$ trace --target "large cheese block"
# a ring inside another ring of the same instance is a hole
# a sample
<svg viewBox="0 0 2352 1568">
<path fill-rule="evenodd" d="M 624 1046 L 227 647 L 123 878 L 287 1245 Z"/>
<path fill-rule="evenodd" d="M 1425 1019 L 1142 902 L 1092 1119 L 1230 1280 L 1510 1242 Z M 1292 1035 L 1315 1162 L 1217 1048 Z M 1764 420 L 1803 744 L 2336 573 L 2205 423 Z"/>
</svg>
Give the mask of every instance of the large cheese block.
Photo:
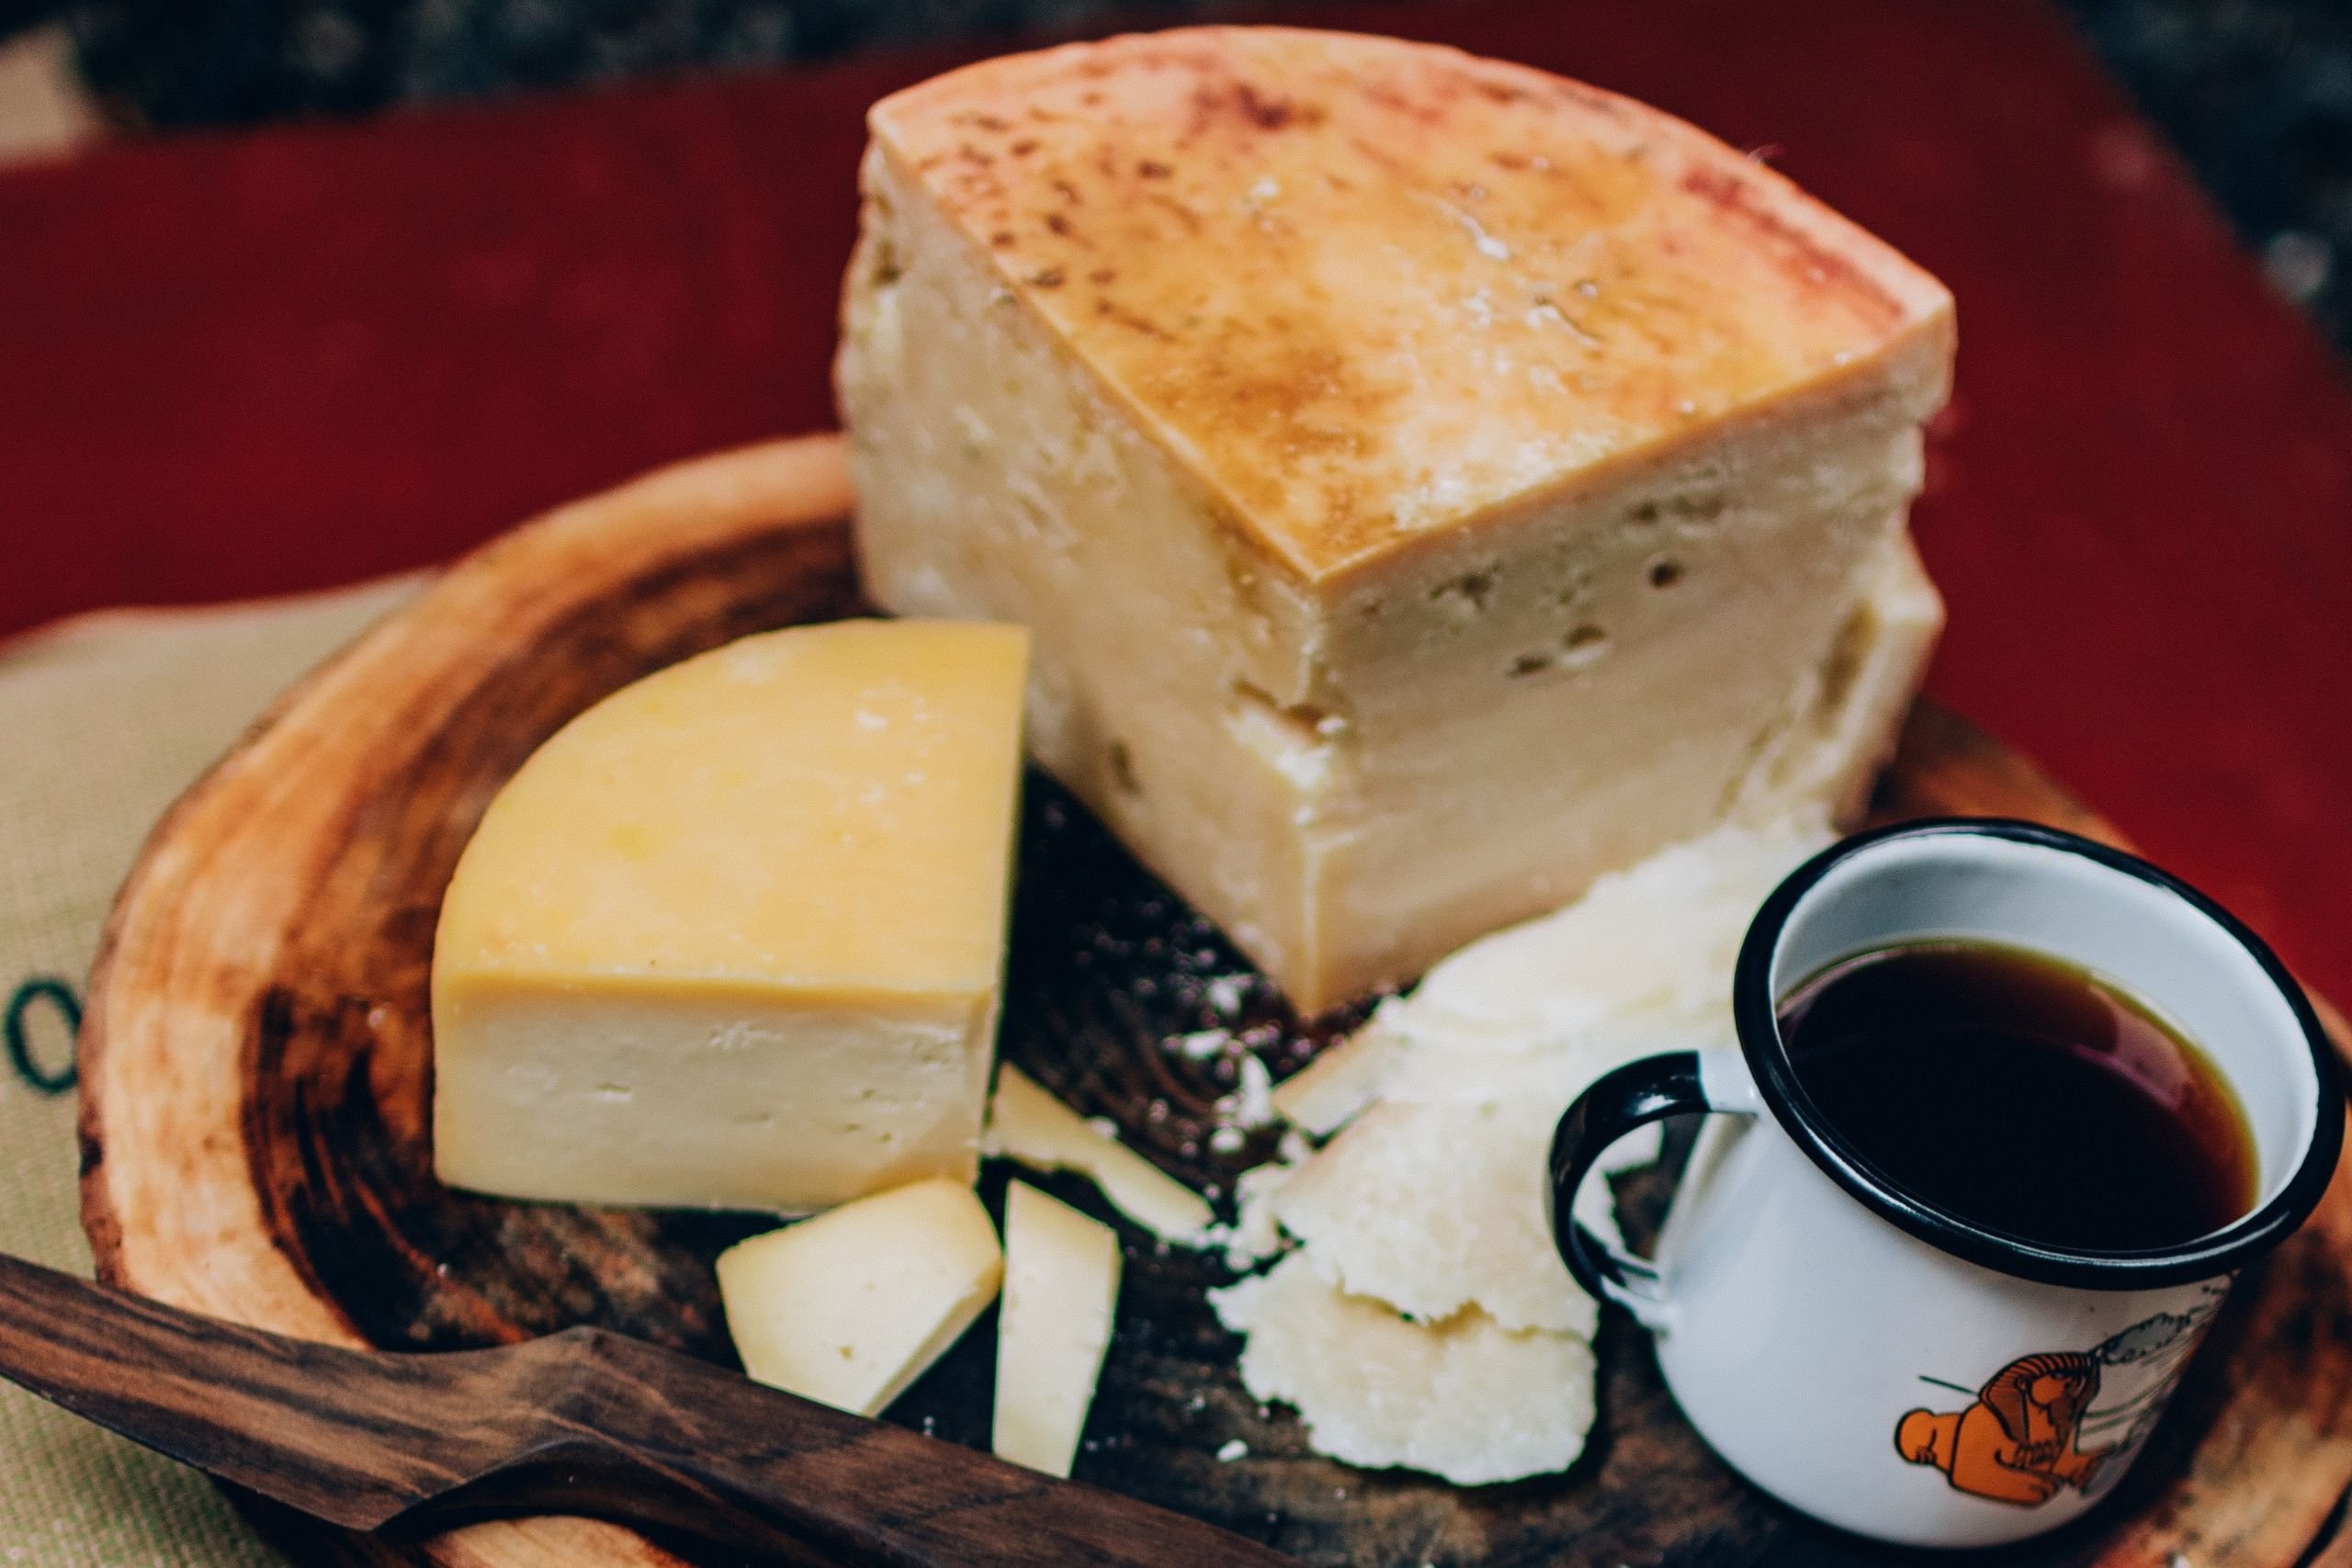
<svg viewBox="0 0 2352 1568">
<path fill-rule="evenodd" d="M 497 795 L 460 859 L 440 914 L 433 972 L 435 1166 L 447 1183 L 510 1196 L 600 1202 L 815 1210 L 932 1174 L 971 1181 L 990 1073 L 1018 780 L 1026 637 L 1019 628 L 963 623 L 855 621 L 756 635 L 661 671 L 605 699 L 554 735 Z"/>
<path fill-rule="evenodd" d="M 1283 28 L 1197 28 L 1065 47 L 961 69 L 876 106 L 837 376 L 858 493 L 858 548 L 871 595 L 900 614 L 1019 620 L 1037 639 L 1028 708 L 1032 749 L 1148 862 L 1310 1010 L 1410 974 L 1477 933 L 1568 901 L 1593 877 L 1724 818 L 1851 789 L 1847 758 L 1876 756 L 1901 701 L 1850 679 L 1866 606 L 1922 478 L 1921 423 L 1945 399 L 1954 335 L 1951 299 L 1935 280 L 1757 162 L 1639 103 L 1527 69 L 1390 39 Z"/>
</svg>

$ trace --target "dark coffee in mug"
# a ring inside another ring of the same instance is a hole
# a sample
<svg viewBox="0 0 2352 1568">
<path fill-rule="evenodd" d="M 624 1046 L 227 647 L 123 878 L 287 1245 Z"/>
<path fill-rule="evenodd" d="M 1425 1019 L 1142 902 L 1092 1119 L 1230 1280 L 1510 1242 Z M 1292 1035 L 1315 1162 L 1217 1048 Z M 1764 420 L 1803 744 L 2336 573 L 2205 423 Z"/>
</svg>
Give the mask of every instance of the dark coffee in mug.
<svg viewBox="0 0 2352 1568">
<path fill-rule="evenodd" d="M 2031 1243 L 2074 1251 L 2109 1252 L 2169 1248 L 2220 1229 L 2249 1213 L 2257 1189 L 2254 1145 L 2238 1099 L 2202 1051 L 2134 998 L 2092 973 L 2043 954 L 1984 942 L 1940 941 L 1894 946 L 1845 959 L 1804 982 L 1781 1006 L 1781 1029 L 1798 1082 L 1838 1139 L 1892 1186 L 1962 1222 Z"/>
</svg>

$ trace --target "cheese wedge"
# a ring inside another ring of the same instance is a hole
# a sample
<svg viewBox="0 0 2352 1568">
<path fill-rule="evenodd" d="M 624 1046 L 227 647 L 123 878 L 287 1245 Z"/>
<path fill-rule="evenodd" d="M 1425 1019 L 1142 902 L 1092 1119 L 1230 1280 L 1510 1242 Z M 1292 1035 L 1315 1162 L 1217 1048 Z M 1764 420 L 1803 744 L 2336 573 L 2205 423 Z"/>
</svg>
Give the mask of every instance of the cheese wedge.
<svg viewBox="0 0 2352 1568">
<path fill-rule="evenodd" d="M 1167 1242 L 1196 1247 L 1205 1244 L 1216 1217 L 1206 1200 L 1073 1111 L 1009 1062 L 1001 1066 L 982 1144 L 984 1154 L 1008 1158 L 1039 1171 L 1071 1170 L 1090 1178 L 1121 1213 Z"/>
<path fill-rule="evenodd" d="M 1123 1260 L 1114 1231 L 1023 1182 L 1009 1185 L 1005 1225 L 1005 1279 L 999 1339 L 992 1449 L 1000 1457 L 1057 1476 L 1069 1475 L 1112 1335 Z"/>
<path fill-rule="evenodd" d="M 1849 679 L 1854 620 L 1922 479 L 1921 423 L 1946 398 L 1953 338 L 1951 298 L 1936 281 L 1758 163 L 1653 108 L 1533 71 L 1392 39 L 1294 29 L 1208 28 L 1116 39 L 990 61 L 901 92 L 875 107 L 837 379 L 858 494 L 857 539 L 869 593 L 899 614 L 1019 620 L 1038 639 L 1028 708 L 1034 753 L 1307 1010 L 1409 976 L 1480 932 L 1565 903 L 1595 877 L 1739 812 L 1770 813 L 1845 788 L 1881 756 L 1908 684 L 1866 693 Z"/>
<path fill-rule="evenodd" d="M 989 1217 L 968 1185 L 933 1178 L 854 1201 L 797 1224 L 747 1240 L 721 1254 L 716 1266 L 730 1333 L 749 1375 L 762 1382 L 856 1414 L 873 1416 L 885 1409 L 956 1340 L 998 1294 L 1004 1260 Z"/>
<path fill-rule="evenodd" d="M 855 621 L 753 636 L 661 671 L 606 698 L 553 736 L 499 793 L 460 859 L 440 914 L 433 972 L 435 1167 L 447 1183 L 526 1199 L 811 1211 L 933 1174 L 971 1181 L 992 1059 L 1019 769 L 1025 634 L 996 625 Z"/>
</svg>

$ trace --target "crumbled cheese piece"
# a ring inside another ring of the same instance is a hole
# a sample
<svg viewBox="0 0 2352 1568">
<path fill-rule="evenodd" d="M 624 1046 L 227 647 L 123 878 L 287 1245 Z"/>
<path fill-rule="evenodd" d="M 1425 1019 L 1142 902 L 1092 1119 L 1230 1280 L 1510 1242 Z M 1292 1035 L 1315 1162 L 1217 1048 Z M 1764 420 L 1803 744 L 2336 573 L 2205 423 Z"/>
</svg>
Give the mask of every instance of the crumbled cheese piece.
<svg viewBox="0 0 2352 1568">
<path fill-rule="evenodd" d="M 1832 838 L 1825 818 L 1803 815 L 1760 826 L 1730 825 L 1664 850 L 1624 871 L 1600 879 L 1581 899 L 1558 911 L 1496 932 L 1443 959 L 1410 994 L 1383 1002 L 1367 1033 L 1400 1036 L 1408 1046 L 1463 1046 L 1510 1051 L 1569 1049 L 1603 1020 L 1727 1018 L 1730 973 L 1752 914 L 1778 881 Z M 1448 1063 L 1419 1076 L 1423 1083 L 1442 1078 Z"/>
<path fill-rule="evenodd" d="M 1225 1326 L 1249 1336 L 1240 1364 L 1245 1387 L 1259 1400 L 1280 1400 L 1297 1408 L 1317 1450 L 1367 1468 L 1400 1466 L 1433 1472 L 1459 1484 L 1483 1484 L 1566 1469 L 1581 1452 L 1594 1414 L 1592 1355 L 1587 1342 L 1571 1335 L 1539 1330 L 1512 1333 L 1473 1308 L 1438 1325 L 1415 1325 L 1376 1302 L 1343 1294 L 1317 1274 L 1304 1254 L 1294 1254 L 1270 1272 L 1210 1294 Z"/>
<path fill-rule="evenodd" d="M 1284 1150 L 1283 1159 L 1244 1171 L 1235 1182 L 1238 1215 L 1234 1224 L 1220 1234 L 1228 1268 L 1242 1273 L 1283 1251 L 1286 1245 L 1277 1218 L 1275 1200 L 1285 1182 L 1295 1173 L 1300 1160 L 1293 1156 L 1302 1151 Z"/>
<path fill-rule="evenodd" d="M 1441 964 L 1413 993 L 1384 1004 L 1365 1027 L 1274 1090 L 1273 1099 L 1298 1128 L 1343 1131 L 1318 1153 L 1293 1128 L 1283 1161 L 1243 1173 L 1238 1220 L 1221 1238 L 1237 1270 L 1302 1244 L 1270 1272 L 1216 1296 L 1227 1325 L 1250 1335 L 1243 1376 L 1253 1393 L 1297 1404 L 1318 1450 L 1361 1464 L 1408 1464 L 1467 1483 L 1565 1466 L 1579 1450 L 1591 1403 L 1589 1342 L 1598 1312 L 1560 1264 L 1546 1221 L 1547 1150 L 1560 1114 L 1574 1097 L 1611 1067 L 1659 1051 L 1732 1044 L 1730 974 L 1752 912 L 1780 878 L 1830 837 L 1820 818 L 1723 829 L 1600 882 L 1578 904 L 1476 942 Z M 1435 1389 L 1442 1377 L 1491 1381 L 1503 1418 L 1487 1437 L 1455 1429 Z M 1512 1380 L 1547 1367 L 1577 1386 L 1561 1403 L 1583 1412 L 1565 1437 Z M 1620 1242 L 1609 1183 L 1593 1179 L 1577 1194 L 1577 1217 L 1608 1240 Z M 1599 1163 L 1606 1174 L 1656 1159 L 1661 1130 L 1652 1125 L 1623 1140 Z"/>
<path fill-rule="evenodd" d="M 1752 912 L 1780 878 L 1828 838 L 1826 825 L 1797 822 L 1721 829 L 1605 880 L 1567 909 L 1490 937 L 1445 960 L 1412 995 L 1385 1005 L 1367 1034 L 1394 1042 L 1379 1100 L 1284 1186 L 1274 1209 L 1327 1280 L 1429 1321 L 1475 1303 L 1508 1328 L 1541 1327 L 1590 1334 L 1594 1310 L 1559 1263 L 1545 1220 L 1546 1155 L 1558 1118 L 1576 1095 L 1613 1066 L 1661 1050 L 1730 1044 L 1730 973 Z M 1578 1218 L 1607 1237 L 1615 1230 L 1606 1183 L 1589 1182 L 1578 1198 Z M 1656 1129 L 1623 1142 L 1602 1164 L 1612 1170 L 1656 1157 Z"/>
<path fill-rule="evenodd" d="M 1210 1008 L 1218 1015 L 1228 1019 L 1238 1016 L 1251 984 L 1251 977 L 1247 975 L 1227 975 L 1216 977 L 1206 982 L 1205 994 Z"/>
<path fill-rule="evenodd" d="M 1564 1102 L 1550 1096 L 1517 1102 L 1426 1104 L 1387 1101 L 1375 1106 L 1286 1181 L 1270 1203 L 1283 1228 L 1304 1241 L 1320 1273 L 1352 1292 L 1373 1296 L 1419 1320 L 1435 1321 L 1475 1303 L 1510 1329 L 1538 1327 L 1589 1335 L 1594 1327 L 1595 1304 L 1577 1289 L 1556 1256 L 1546 1219 L 1547 1153 Z M 1593 1179 L 1578 1193 L 1577 1216 L 1607 1240 L 1619 1241 L 1608 1184 Z M 1652 1161 L 1659 1152 L 1660 1132 L 1653 1126 L 1623 1140 L 1600 1165 L 1604 1172 Z"/>
<path fill-rule="evenodd" d="M 1219 1101 L 1220 1110 L 1229 1107 L 1236 1124 L 1244 1128 L 1255 1128 L 1273 1125 L 1282 1119 L 1272 1097 L 1272 1084 L 1270 1071 L 1261 1059 L 1253 1054 L 1244 1054 L 1238 1060 L 1239 1086 L 1236 1093 Z"/>
<path fill-rule="evenodd" d="M 1231 1462 L 1246 1457 L 1250 1450 L 1247 1442 L 1238 1438 L 1227 1440 L 1216 1452 L 1216 1459 L 1221 1462 Z"/>
</svg>

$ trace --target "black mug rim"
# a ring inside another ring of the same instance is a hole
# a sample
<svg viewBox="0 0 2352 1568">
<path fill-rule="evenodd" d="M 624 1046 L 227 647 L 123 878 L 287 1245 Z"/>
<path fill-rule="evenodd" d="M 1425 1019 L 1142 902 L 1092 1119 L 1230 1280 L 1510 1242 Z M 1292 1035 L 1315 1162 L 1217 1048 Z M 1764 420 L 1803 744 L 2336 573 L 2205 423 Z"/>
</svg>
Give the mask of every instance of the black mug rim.
<svg viewBox="0 0 2352 1568">
<path fill-rule="evenodd" d="M 2232 1274 L 2291 1235 L 2313 1211 L 2333 1178 L 2344 1138 L 2345 1098 L 2334 1049 L 2303 990 L 2262 939 L 2208 896 L 2140 858 L 2062 829 L 2010 818 L 1940 818 L 1905 822 L 1849 837 L 1816 854 L 1785 878 L 1761 906 L 1743 942 L 1735 974 L 1733 1009 L 1741 1050 L 1765 1104 L 1797 1145 L 1842 1189 L 1888 1222 L 1939 1250 L 2006 1275 L 2053 1285 L 2114 1291 L 2169 1286 Z M 2286 1000 L 2311 1052 L 2318 1096 L 2310 1141 L 2295 1171 L 2268 1201 L 2228 1225 L 2181 1246 L 2158 1249 L 2103 1251 L 2051 1247 L 1972 1224 L 1913 1197 L 1876 1170 L 1833 1131 L 1796 1077 L 1779 1028 L 1779 1002 L 1771 985 L 1773 962 L 1790 916 L 1828 872 L 1852 855 L 1894 839 L 1962 836 L 1992 837 L 2075 854 L 2181 897 L 2246 951 Z"/>
</svg>

